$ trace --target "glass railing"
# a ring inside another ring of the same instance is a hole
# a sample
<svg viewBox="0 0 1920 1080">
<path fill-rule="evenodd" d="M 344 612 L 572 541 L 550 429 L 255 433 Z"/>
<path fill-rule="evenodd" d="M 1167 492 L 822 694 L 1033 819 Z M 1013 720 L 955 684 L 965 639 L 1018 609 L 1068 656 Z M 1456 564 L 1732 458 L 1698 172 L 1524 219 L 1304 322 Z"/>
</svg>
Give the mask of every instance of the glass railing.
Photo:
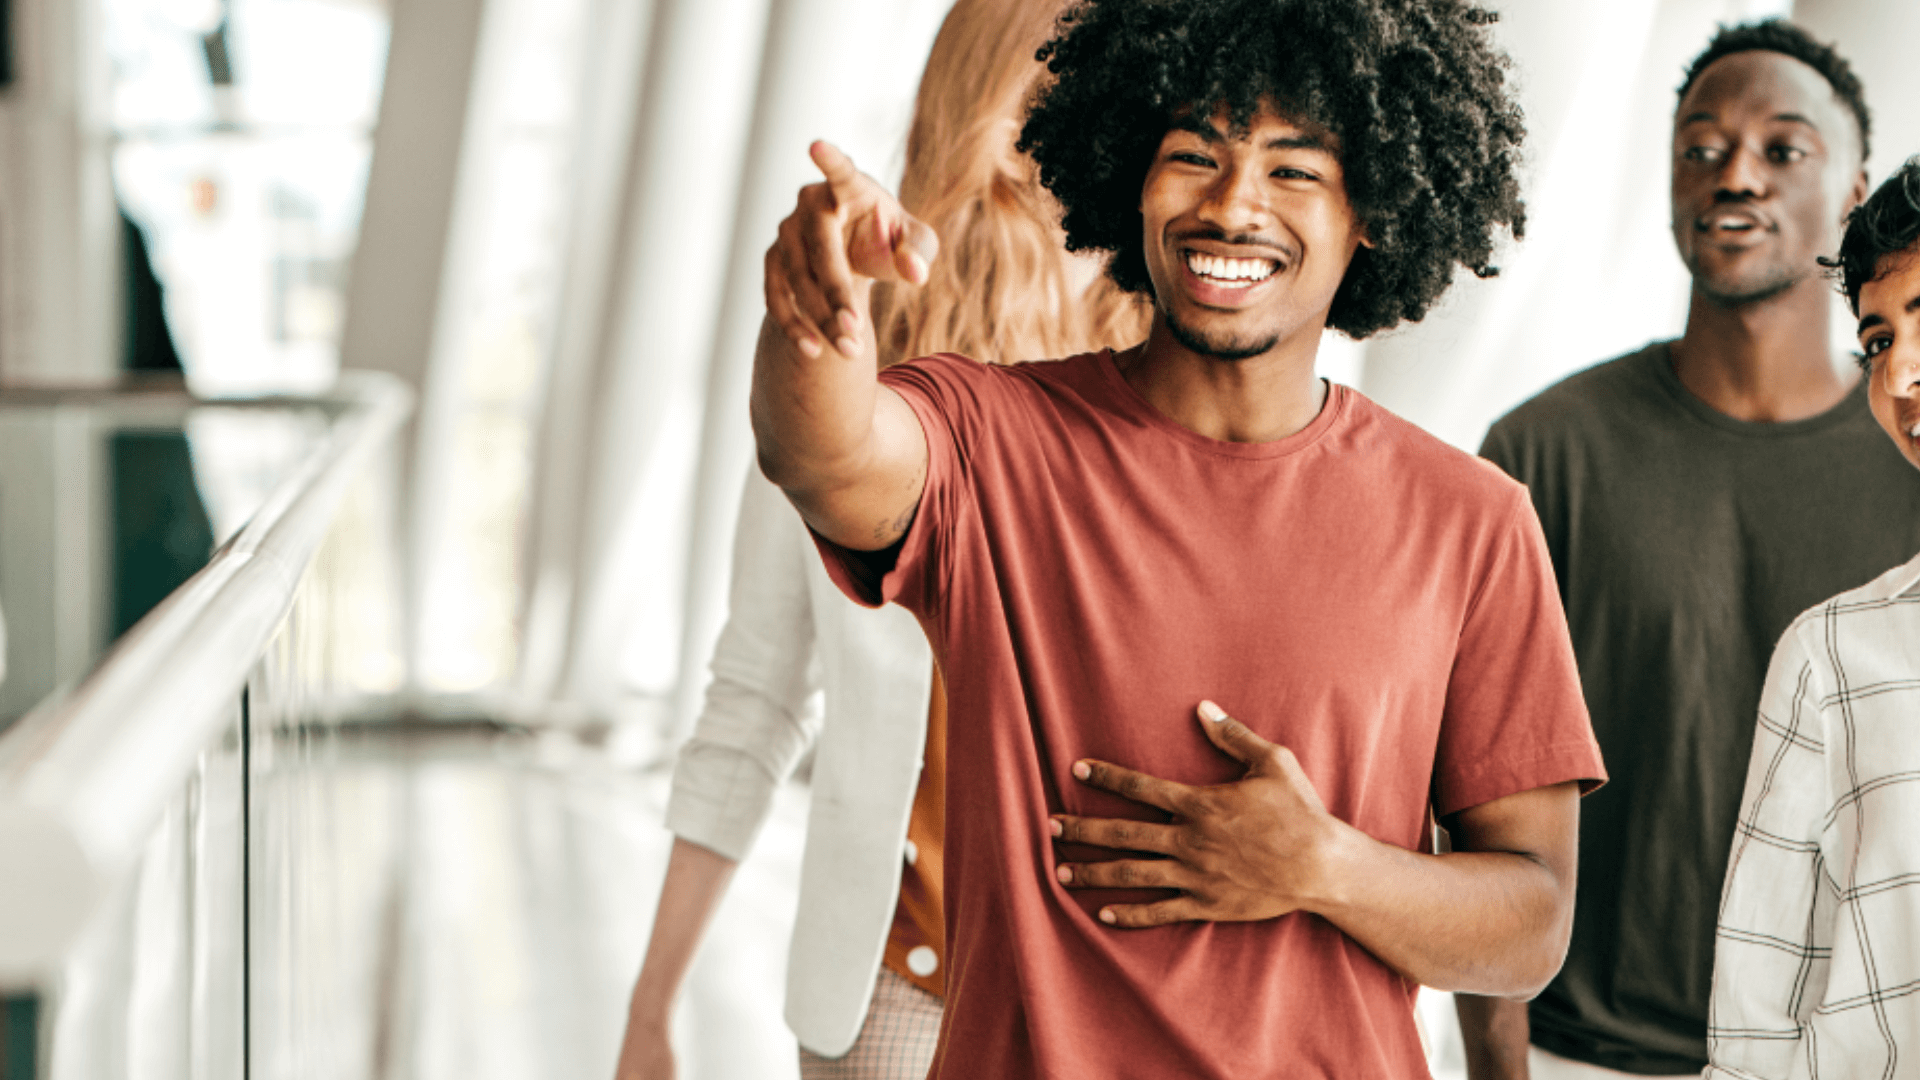
<svg viewBox="0 0 1920 1080">
<path fill-rule="evenodd" d="M 351 755 L 360 732 L 390 716 L 402 673 L 396 530 L 399 432 L 410 406 L 406 389 L 386 377 L 350 374 L 326 397 L 198 403 L 176 389 L 0 392 L 0 614 L 6 629 L 0 700 L 0 1080 L 366 1075 L 346 1062 L 366 1058 L 335 1039 L 340 1069 L 306 1051 L 297 1069 L 259 1048 L 298 1044 L 278 1036 L 340 1002 L 369 1001 L 378 972 L 326 964 L 333 986 L 295 975 L 358 914 L 335 902 L 367 892 L 345 877 L 288 880 L 288 846 L 352 845 L 357 855 L 339 866 L 378 866 L 379 833 L 356 828 L 353 807 L 313 807 L 340 789 L 307 789 L 296 765 Z M 354 805 L 378 807 L 378 793 L 363 792 Z"/>
</svg>

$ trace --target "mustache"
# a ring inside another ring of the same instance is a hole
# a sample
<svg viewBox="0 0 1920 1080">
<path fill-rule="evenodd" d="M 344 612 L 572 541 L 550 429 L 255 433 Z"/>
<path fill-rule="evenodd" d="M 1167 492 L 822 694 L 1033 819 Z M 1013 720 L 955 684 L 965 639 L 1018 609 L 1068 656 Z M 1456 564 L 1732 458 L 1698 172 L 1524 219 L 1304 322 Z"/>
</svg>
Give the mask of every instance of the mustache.
<svg viewBox="0 0 1920 1080">
<path fill-rule="evenodd" d="M 1175 235 L 1175 243 L 1193 240 L 1205 240 L 1233 246 L 1263 249 L 1273 252 L 1276 259 L 1284 264 L 1291 264 L 1299 258 L 1297 248 L 1281 240 L 1248 233 L 1229 234 L 1215 227 L 1189 230 Z"/>
</svg>

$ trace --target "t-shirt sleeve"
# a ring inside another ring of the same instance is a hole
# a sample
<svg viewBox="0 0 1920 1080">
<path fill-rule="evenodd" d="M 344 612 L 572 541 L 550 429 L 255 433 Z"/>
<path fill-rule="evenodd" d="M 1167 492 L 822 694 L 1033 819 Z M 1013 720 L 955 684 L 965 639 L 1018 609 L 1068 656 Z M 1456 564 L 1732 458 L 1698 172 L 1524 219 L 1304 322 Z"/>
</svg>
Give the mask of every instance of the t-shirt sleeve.
<svg viewBox="0 0 1920 1080">
<path fill-rule="evenodd" d="M 920 424 L 928 452 L 927 472 L 911 526 L 894 549 L 876 553 L 853 552 L 812 533 L 831 579 L 851 600 L 871 608 L 895 601 L 918 615 L 942 591 L 936 586 L 944 571 L 954 525 L 969 500 L 966 482 L 968 441 L 977 434 L 987 410 L 983 402 L 996 391 L 994 374 L 984 365 L 963 357 L 941 354 L 898 364 L 880 373 L 880 384 L 898 394 L 913 411 Z"/>
<path fill-rule="evenodd" d="M 1577 780 L 1584 794 L 1597 788 L 1607 778 L 1584 702 L 1562 605 L 1538 522 L 1523 490 L 1513 487 L 1504 525 L 1494 533 L 1462 625 L 1448 688 L 1434 768 L 1432 795 L 1434 813 L 1440 818 L 1511 794 Z"/>
</svg>

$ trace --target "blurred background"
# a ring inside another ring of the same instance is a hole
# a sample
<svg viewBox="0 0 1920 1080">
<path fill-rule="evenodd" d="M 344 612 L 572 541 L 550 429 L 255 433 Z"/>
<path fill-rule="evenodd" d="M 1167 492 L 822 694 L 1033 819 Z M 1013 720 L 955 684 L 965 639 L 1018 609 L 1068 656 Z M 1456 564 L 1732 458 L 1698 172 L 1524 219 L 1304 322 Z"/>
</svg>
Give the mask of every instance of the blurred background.
<svg viewBox="0 0 1920 1080">
<path fill-rule="evenodd" d="M 745 405 L 764 249 L 811 169 L 804 147 L 825 137 L 893 184 L 920 68 L 947 5 L 943 0 L 0 0 L 0 698 L 0 1076 L 608 1077 L 670 839 L 659 824 L 672 752 L 691 726 L 724 610 L 733 516 L 751 457 Z M 1668 233 L 1667 160 L 1674 86 L 1717 23 L 1787 13 L 1851 58 L 1875 108 L 1873 182 L 1920 146 L 1920 72 L 1901 47 L 1920 38 L 1920 5 L 1898 0 L 1514 0 L 1494 3 L 1529 121 L 1529 239 L 1502 254 L 1498 280 L 1463 283 L 1427 322 L 1361 344 L 1329 337 L 1322 369 L 1467 450 L 1500 413 L 1567 373 L 1681 329 L 1687 286 Z M 741 874 L 697 965 L 680 1018 L 684 1077 L 792 1076 L 794 1045 L 779 1016 L 807 789 L 795 782 Z M 1460 1075 L 1446 1001 L 1423 1001 L 1439 1074 Z"/>
</svg>

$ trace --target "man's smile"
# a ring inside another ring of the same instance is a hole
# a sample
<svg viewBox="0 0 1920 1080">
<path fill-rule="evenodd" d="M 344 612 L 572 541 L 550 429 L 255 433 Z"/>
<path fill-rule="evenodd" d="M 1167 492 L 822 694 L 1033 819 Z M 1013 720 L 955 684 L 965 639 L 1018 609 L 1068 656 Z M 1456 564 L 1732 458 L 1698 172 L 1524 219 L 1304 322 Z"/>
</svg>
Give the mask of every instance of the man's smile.
<svg viewBox="0 0 1920 1080">
<path fill-rule="evenodd" d="M 1213 283 L 1246 286 L 1266 279 L 1278 269 L 1277 261 L 1264 258 L 1239 258 L 1214 256 L 1195 251 L 1188 251 L 1185 256 L 1188 269 L 1197 276 Z"/>
<path fill-rule="evenodd" d="M 1238 307 L 1262 285 L 1269 282 L 1297 261 L 1293 253 L 1270 241 L 1237 237 L 1232 240 L 1201 236 L 1177 241 L 1176 251 L 1186 279 L 1187 291 L 1193 300 L 1206 307 Z"/>
<path fill-rule="evenodd" d="M 1709 235 L 1719 240 L 1736 243 L 1749 238 L 1756 238 L 1777 231 L 1776 225 L 1751 207 L 1740 205 L 1718 206 L 1695 219 L 1694 228 L 1697 233 Z"/>
</svg>

